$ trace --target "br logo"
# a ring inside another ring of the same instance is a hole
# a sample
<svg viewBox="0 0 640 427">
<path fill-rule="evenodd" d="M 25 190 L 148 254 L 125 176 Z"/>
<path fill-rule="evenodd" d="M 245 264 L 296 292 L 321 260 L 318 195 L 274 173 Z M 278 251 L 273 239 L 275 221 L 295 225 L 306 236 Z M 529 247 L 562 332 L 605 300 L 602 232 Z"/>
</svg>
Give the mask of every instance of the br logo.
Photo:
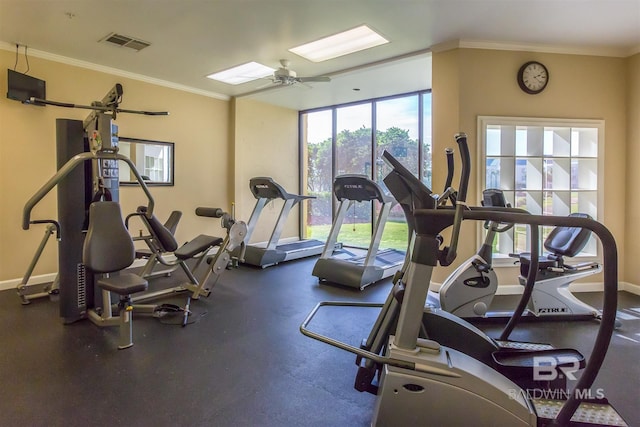
<svg viewBox="0 0 640 427">
<path fill-rule="evenodd" d="M 552 356 L 541 356 L 533 358 L 533 379 L 539 381 L 553 381 L 559 377 L 561 378 L 565 377 L 569 380 L 576 380 L 576 377 L 572 374 L 580 369 L 580 360 L 574 357 L 568 356 L 560 356 L 556 357 Z"/>
</svg>

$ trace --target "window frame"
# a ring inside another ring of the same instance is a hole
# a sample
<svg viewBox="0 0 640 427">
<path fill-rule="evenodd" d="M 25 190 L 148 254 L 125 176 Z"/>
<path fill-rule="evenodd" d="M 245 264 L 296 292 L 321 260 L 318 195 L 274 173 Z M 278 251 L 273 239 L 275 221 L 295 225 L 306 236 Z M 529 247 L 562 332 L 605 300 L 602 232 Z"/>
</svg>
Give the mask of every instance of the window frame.
<svg viewBox="0 0 640 427">
<path fill-rule="evenodd" d="M 366 104 L 371 104 L 371 129 L 372 133 L 371 140 L 372 147 L 371 164 L 371 175 L 376 177 L 377 169 L 375 156 L 377 145 L 376 133 L 377 129 L 376 104 L 383 101 L 413 96 L 417 96 L 418 132 L 418 178 L 422 180 L 425 175 L 424 171 L 425 157 L 423 150 L 427 137 L 431 143 L 430 152 L 432 156 L 432 135 L 424 135 L 425 126 L 424 119 L 424 96 L 432 96 L 432 89 L 421 90 L 375 98 L 303 110 L 298 112 L 299 179 L 299 194 L 306 194 L 307 188 L 307 176 L 305 152 L 305 133 L 303 128 L 304 118 L 306 114 L 324 111 L 332 111 L 332 129 L 331 133 L 332 143 L 332 181 L 336 177 L 336 143 L 338 131 L 337 126 L 337 111 L 342 108 Z M 306 204 L 299 210 L 299 236 L 305 236 L 305 220 L 308 208 Z M 332 218 L 335 218 L 337 204 L 334 197 L 332 201 Z M 373 205 L 372 207 L 372 218 L 376 217 Z M 433 120 L 431 114 L 428 120 Z"/>
<path fill-rule="evenodd" d="M 486 186 L 486 167 L 487 157 L 487 126 L 500 126 L 556 128 L 597 128 L 597 164 L 596 205 L 597 215 L 594 219 L 601 222 L 604 217 L 605 208 L 604 199 L 604 184 L 605 180 L 604 169 L 605 119 L 580 119 L 529 117 L 505 116 L 477 116 L 477 123 L 477 202 L 478 206 L 482 198 L 482 194 Z M 591 236 L 596 242 L 596 255 L 578 255 L 574 257 L 581 262 L 602 262 L 602 250 L 600 240 L 595 236 Z M 513 267 L 515 259 L 502 255 L 493 254 L 493 267 Z M 481 243 L 484 239 L 485 231 L 481 223 L 477 227 L 477 241 Z M 555 157 L 566 158 L 558 156 L 545 156 L 543 147 L 542 159 Z M 508 191 L 517 192 L 515 175 L 513 189 Z M 541 232 L 540 250 L 544 252 Z M 568 158 L 572 159 L 579 157 L 570 154 Z M 514 152 L 514 160 L 518 157 Z M 507 201 L 514 203 L 513 199 Z"/>
</svg>

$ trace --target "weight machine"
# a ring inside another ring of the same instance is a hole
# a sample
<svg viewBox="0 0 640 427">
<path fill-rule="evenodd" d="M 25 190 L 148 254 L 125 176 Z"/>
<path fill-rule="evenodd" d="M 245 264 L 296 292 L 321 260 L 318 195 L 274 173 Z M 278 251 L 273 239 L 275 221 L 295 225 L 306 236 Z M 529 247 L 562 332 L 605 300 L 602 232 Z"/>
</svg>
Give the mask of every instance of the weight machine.
<svg viewBox="0 0 640 427">
<path fill-rule="evenodd" d="M 104 306 L 100 292 L 95 292 L 93 275 L 88 273 L 83 263 L 82 252 L 87 224 L 87 214 L 90 203 L 103 197 L 116 202 L 119 198 L 119 185 L 118 162 L 123 161 L 129 165 L 147 199 L 147 213 L 151 216 L 155 202 L 145 182 L 130 159 L 118 153 L 118 126 L 114 123 L 118 113 L 127 113 L 157 116 L 167 116 L 169 112 L 155 112 L 121 109 L 119 105 L 122 99 L 123 91 L 122 85 L 117 84 L 100 100 L 88 105 L 78 105 L 30 97 L 29 103 L 50 105 L 59 107 L 88 109 L 93 111 L 85 120 L 56 119 L 57 172 L 26 203 L 23 212 L 23 229 L 29 229 L 30 225 L 43 222 L 43 220 L 31 220 L 31 211 L 53 188 L 57 187 L 58 220 L 60 232 L 58 258 L 59 304 L 60 316 L 66 324 L 88 317 L 89 309 L 98 309 Z"/>
</svg>

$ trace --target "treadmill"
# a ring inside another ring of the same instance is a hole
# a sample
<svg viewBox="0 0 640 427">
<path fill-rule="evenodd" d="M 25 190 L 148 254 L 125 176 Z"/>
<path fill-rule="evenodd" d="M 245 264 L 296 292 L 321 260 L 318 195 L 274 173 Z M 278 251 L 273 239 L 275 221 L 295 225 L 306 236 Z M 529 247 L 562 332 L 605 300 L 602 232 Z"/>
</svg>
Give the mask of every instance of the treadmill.
<svg viewBox="0 0 640 427">
<path fill-rule="evenodd" d="M 247 225 L 248 229 L 245 241 L 249 242 L 263 208 L 270 202 L 276 199 L 285 200 L 269 240 L 266 245 L 247 244 L 243 263 L 265 268 L 286 261 L 322 254 L 324 243 L 320 240 L 310 239 L 279 245 L 278 242 L 291 209 L 297 204 L 307 199 L 312 199 L 316 196 L 310 196 L 291 194 L 286 191 L 270 177 L 255 177 L 250 179 L 250 189 L 257 201 Z"/>
<path fill-rule="evenodd" d="M 394 275 L 402 266 L 405 260 L 405 252 L 392 249 L 379 250 L 380 242 L 389 213 L 395 201 L 392 197 L 384 193 L 380 186 L 365 175 L 347 174 L 336 177 L 333 188 L 334 193 L 340 204 L 322 255 L 315 264 L 312 274 L 324 281 L 355 288 L 362 290 L 367 286 L 385 278 Z M 352 202 L 372 202 L 376 200 L 382 205 L 376 221 L 369 247 L 365 255 L 357 255 L 343 248 L 339 251 L 335 251 L 337 239 L 347 211 Z"/>
</svg>

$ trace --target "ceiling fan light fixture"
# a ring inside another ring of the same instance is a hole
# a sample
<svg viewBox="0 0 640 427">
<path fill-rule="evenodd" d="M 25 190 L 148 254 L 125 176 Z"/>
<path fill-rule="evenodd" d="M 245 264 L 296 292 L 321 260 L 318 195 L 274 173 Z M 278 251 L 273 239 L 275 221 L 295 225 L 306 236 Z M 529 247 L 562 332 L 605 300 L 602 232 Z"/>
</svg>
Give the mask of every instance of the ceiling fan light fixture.
<svg viewBox="0 0 640 427">
<path fill-rule="evenodd" d="M 271 75 L 274 73 L 275 69 L 256 62 L 250 62 L 235 67 L 211 74 L 206 76 L 208 78 L 229 84 L 236 85 L 263 78 Z"/>
<path fill-rule="evenodd" d="M 389 41 L 365 25 L 363 25 L 353 29 L 289 49 L 289 51 L 313 62 L 320 62 L 388 43 Z"/>
</svg>

